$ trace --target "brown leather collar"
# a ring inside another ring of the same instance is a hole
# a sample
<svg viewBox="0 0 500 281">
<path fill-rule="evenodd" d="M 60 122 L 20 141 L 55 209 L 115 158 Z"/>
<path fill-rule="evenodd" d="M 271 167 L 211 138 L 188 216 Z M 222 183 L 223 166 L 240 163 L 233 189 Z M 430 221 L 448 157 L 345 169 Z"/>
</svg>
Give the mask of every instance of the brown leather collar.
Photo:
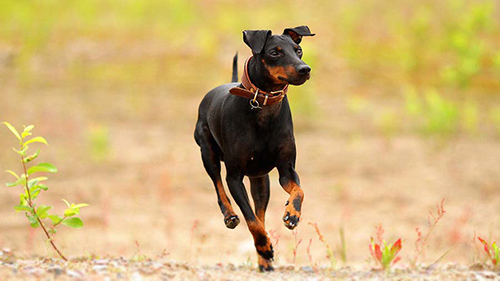
<svg viewBox="0 0 500 281">
<path fill-rule="evenodd" d="M 252 109 L 257 108 L 261 108 L 261 106 L 270 105 L 281 102 L 287 93 L 288 89 L 288 84 L 285 85 L 283 89 L 278 91 L 266 92 L 256 87 L 250 80 L 248 73 L 248 65 L 249 61 L 254 57 L 250 56 L 246 61 L 244 67 L 242 78 L 242 83 L 241 83 L 244 88 L 236 87 L 230 89 L 229 92 L 234 95 L 250 99 L 250 104 Z"/>
</svg>

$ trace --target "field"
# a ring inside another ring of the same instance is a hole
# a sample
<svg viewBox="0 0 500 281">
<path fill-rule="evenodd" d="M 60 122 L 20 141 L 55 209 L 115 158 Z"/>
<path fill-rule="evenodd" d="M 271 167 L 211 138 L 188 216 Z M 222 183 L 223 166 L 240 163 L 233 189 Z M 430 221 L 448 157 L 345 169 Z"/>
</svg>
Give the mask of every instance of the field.
<svg viewBox="0 0 500 281">
<path fill-rule="evenodd" d="M 0 119 L 16 126 L 35 124 L 34 134 L 45 136 L 50 145 L 42 148 L 41 159 L 57 166 L 60 172 L 49 177 L 49 190 L 38 199 L 60 211 L 65 207 L 60 198 L 91 204 L 81 212 L 85 227 L 79 230 L 62 229 L 55 238 L 69 258 L 93 260 L 123 258 L 137 262 L 161 259 L 195 269 L 208 268 L 214 279 L 232 265 L 247 274 L 255 275 L 256 259 L 251 236 L 243 223 L 234 230 L 227 230 L 217 205 L 214 189 L 204 170 L 193 134 L 199 102 L 208 90 L 231 79 L 231 59 L 238 50 L 240 70 L 250 51 L 241 38 L 242 29 L 270 29 L 279 34 L 283 28 L 306 24 L 317 36 L 303 39 L 304 59 L 312 68 L 312 79 L 300 87 L 292 87 L 289 94 L 293 114 L 298 155 L 297 168 L 305 194 L 302 222 L 294 233 L 284 227 L 281 219 L 288 196 L 279 185 L 276 171 L 271 174 L 271 199 L 265 222 L 275 248 L 275 263 L 281 271 L 328 278 L 335 272 L 344 278 L 370 278 L 370 269 L 379 267 L 369 255 L 370 238 L 377 235 L 376 226 L 382 225 L 387 243 L 402 239 L 401 261 L 394 268 L 410 279 L 412 269 L 431 265 L 449 273 L 456 269 L 471 278 L 468 269 L 493 269 L 477 237 L 499 242 L 500 236 L 500 20 L 500 5 L 494 1 L 451 0 L 443 1 L 292 1 L 110 1 L 77 0 L 69 2 L 47 1 L 34 2 L 4 1 L 0 6 Z M 55 256 L 39 229 L 30 229 L 22 213 L 16 213 L 13 208 L 19 201 L 19 189 L 2 187 L 0 199 L 0 247 L 20 261 Z M 10 149 L 18 143 L 6 128 L 0 127 L 0 170 L 20 170 L 16 154 Z M 419 253 L 417 229 L 428 238 Z M 444 216 L 432 227 L 432 223 L 443 201 Z M 10 174 L 0 174 L 0 182 L 12 181 Z M 325 242 L 320 241 L 313 224 L 317 224 Z M 334 258 L 327 258 L 327 243 L 332 250 Z M 11 271 L 2 264 L 1 273 Z M 185 278 L 201 278 L 195 274 Z"/>
</svg>

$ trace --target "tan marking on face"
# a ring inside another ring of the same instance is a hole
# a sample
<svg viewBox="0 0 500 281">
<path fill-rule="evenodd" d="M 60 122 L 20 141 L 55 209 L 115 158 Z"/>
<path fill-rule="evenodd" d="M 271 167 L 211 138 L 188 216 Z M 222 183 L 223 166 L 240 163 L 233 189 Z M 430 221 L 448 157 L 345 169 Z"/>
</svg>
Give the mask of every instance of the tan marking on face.
<svg viewBox="0 0 500 281">
<path fill-rule="evenodd" d="M 282 49 L 282 48 L 278 46 L 276 49 L 279 51 L 283 50 Z"/>
<path fill-rule="evenodd" d="M 283 84 L 287 82 L 282 80 L 281 81 L 280 77 L 286 80 L 289 80 L 289 77 L 295 73 L 296 73 L 296 71 L 294 67 L 290 66 L 282 67 L 284 66 L 270 66 L 266 64 L 264 64 L 272 79 L 276 84 Z"/>
</svg>

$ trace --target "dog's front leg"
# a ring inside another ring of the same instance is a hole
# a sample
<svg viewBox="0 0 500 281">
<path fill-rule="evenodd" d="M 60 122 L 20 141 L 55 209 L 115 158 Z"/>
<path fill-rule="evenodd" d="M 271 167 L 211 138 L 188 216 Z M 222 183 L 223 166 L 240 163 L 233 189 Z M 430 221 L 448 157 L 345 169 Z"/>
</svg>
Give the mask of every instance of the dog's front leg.
<svg viewBox="0 0 500 281">
<path fill-rule="evenodd" d="M 301 208 L 304 196 L 303 190 L 300 186 L 300 181 L 292 163 L 278 167 L 279 175 L 279 180 L 281 185 L 286 192 L 290 194 L 290 196 L 285 205 L 286 207 L 285 212 L 283 218 L 284 223 L 286 227 L 292 230 L 297 226 L 300 220 L 301 212 Z"/>
</svg>

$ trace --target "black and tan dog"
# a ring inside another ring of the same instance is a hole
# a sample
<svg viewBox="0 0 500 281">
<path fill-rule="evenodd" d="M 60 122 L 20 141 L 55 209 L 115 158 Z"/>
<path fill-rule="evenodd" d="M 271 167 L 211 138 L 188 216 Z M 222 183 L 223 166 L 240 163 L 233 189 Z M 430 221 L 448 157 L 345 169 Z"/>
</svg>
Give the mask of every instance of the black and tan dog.
<svg viewBox="0 0 500 281">
<path fill-rule="evenodd" d="M 226 180 L 230 193 L 242 212 L 253 238 L 259 258 L 259 270 L 272 270 L 273 249 L 264 227 L 265 213 L 270 196 L 268 172 L 277 167 L 279 174 L 279 181 L 284 190 L 290 194 L 283 217 L 286 228 L 293 229 L 299 224 L 302 202 L 304 197 L 295 168 L 296 152 L 291 113 L 287 98 L 288 84 L 300 85 L 306 82 L 310 77 L 311 68 L 301 60 L 303 51 L 299 45 L 303 36 L 313 36 L 307 26 L 284 29 L 283 35 L 272 35 L 270 30 L 247 30 L 243 32 L 243 40 L 251 48 L 253 56 L 247 59 L 242 77 L 242 83 L 237 83 L 236 56 L 233 68 L 233 83 L 221 85 L 207 93 L 199 107 L 199 114 L 194 136 L 197 143 L 200 147 L 204 166 L 215 186 L 219 205 L 224 217 L 224 222 L 228 228 L 234 228 L 241 222 L 233 209 L 224 189 L 220 173 L 221 169 L 221 160 L 225 162 L 227 174 Z M 249 177 L 251 185 L 251 194 L 254 200 L 255 214 L 251 207 L 243 181 L 244 176 Z"/>
</svg>

